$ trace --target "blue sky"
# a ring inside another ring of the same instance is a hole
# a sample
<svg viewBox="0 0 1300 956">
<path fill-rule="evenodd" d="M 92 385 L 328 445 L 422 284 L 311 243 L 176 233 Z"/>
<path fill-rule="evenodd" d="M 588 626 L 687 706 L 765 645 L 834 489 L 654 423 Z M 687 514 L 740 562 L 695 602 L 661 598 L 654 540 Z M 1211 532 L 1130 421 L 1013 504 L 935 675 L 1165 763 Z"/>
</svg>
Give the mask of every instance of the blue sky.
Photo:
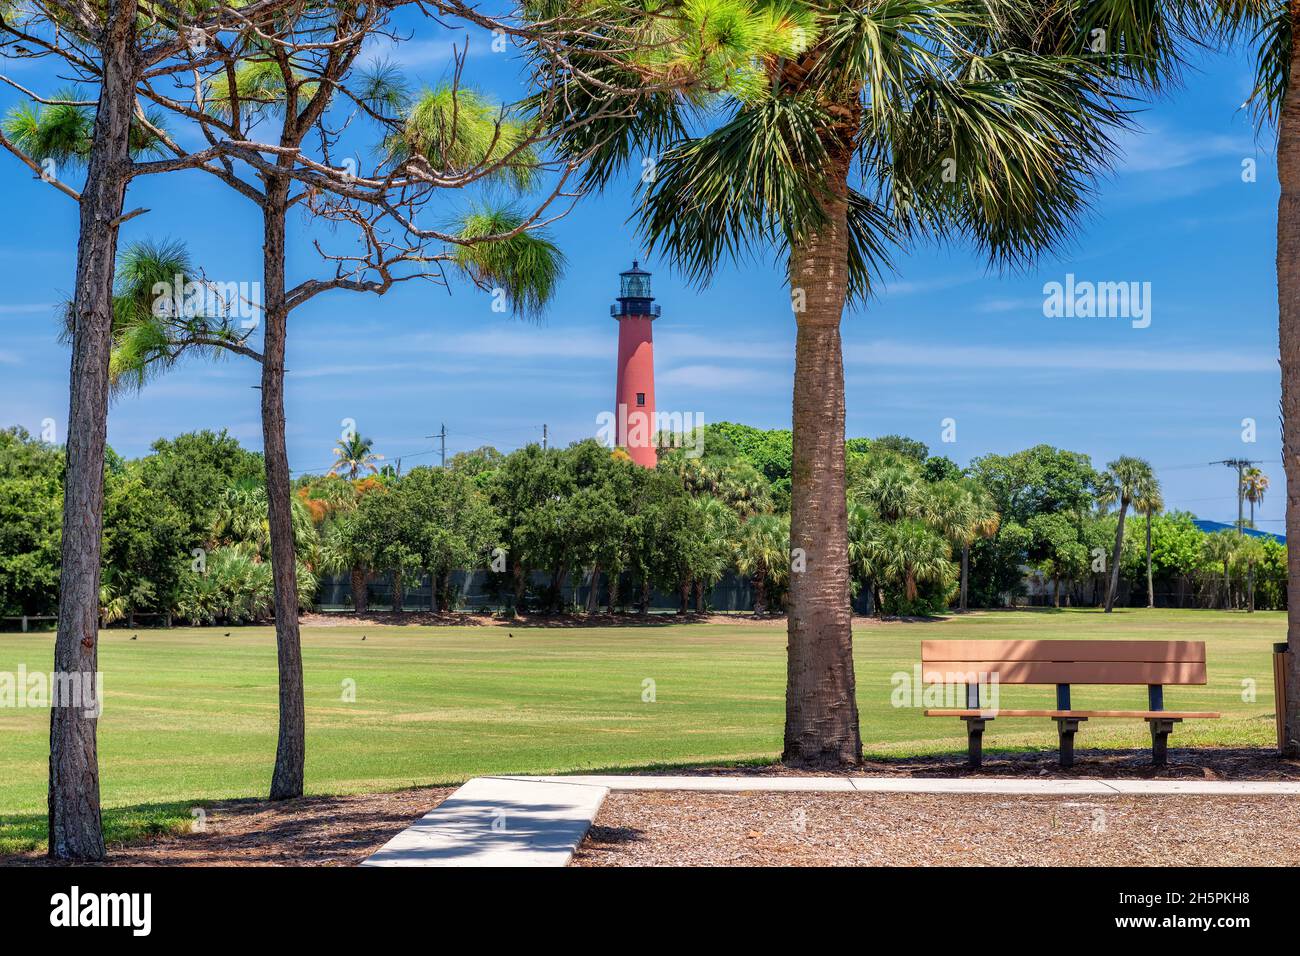
<svg viewBox="0 0 1300 956">
<path fill-rule="evenodd" d="M 1141 112 L 1119 168 L 1102 183 L 1093 211 L 1079 222 L 1071 248 L 1024 275 L 995 276 L 967 248 L 919 248 L 902 257 L 881 297 L 844 317 L 849 436 L 905 433 L 960 462 L 1045 442 L 1089 453 L 1098 467 L 1119 454 L 1140 454 L 1157 466 L 1169 504 L 1217 521 L 1235 518 L 1234 477 L 1214 459 L 1257 458 L 1274 484 L 1259 515 L 1261 528 L 1280 531 L 1285 496 L 1280 461 L 1274 265 L 1277 190 L 1271 136 L 1256 137 L 1249 115 L 1239 109 L 1252 84 L 1245 57 L 1207 57 L 1183 87 Z M 491 311 L 489 296 L 461 283 L 448 289 L 412 282 L 381 298 L 340 292 L 315 299 L 291 318 L 287 412 L 290 458 L 295 471 L 323 470 L 344 418 L 351 418 L 385 456 L 414 464 L 435 461 L 433 435 L 445 421 L 448 453 L 489 443 L 506 450 L 540 438 L 543 423 L 558 444 L 593 435 L 612 400 L 617 329 L 609 314 L 621 271 L 641 252 L 627 220 L 633 185 L 621 181 L 602 196 L 586 199 L 552 230 L 570 263 L 556 299 L 539 325 L 513 321 Z M 663 317 L 655 324 L 658 408 L 766 427 L 789 427 L 794 327 L 780 271 L 762 258 L 727 269 L 705 290 L 692 289 L 660 263 L 648 262 Z M 66 423 L 68 355 L 55 339 L 54 306 L 73 287 L 75 205 L 2 155 L 7 168 L 5 225 L 0 236 L 0 424 L 20 424 L 37 433 L 45 417 Z M 183 237 L 209 277 L 246 282 L 260 279 L 260 228 L 252 205 L 202 173 L 183 173 L 136 182 L 127 203 L 152 210 L 126 224 L 124 238 Z M 260 447 L 256 365 L 236 357 L 217 365 L 187 364 L 138 395 L 118 399 L 110 414 L 109 441 L 123 455 L 139 455 L 157 438 L 197 428 L 227 428 L 249 447 Z M 1137 329 L 1125 318 L 1045 318 L 1042 286 L 1069 273 L 1082 281 L 1151 283 L 1151 324 Z M 391 57 L 425 83 L 445 77 L 453 33 L 427 30 L 373 55 Z M 517 64 L 473 39 L 465 79 L 508 99 L 518 95 Z M 308 227 L 292 223 L 290 282 L 321 272 Z M 58 87 L 46 67 L 22 66 L 21 82 L 46 91 Z M 956 419 L 956 443 L 941 442 L 942 420 Z M 1242 419 L 1257 422 L 1257 441 L 1242 442 Z M 1243 182 L 1242 162 L 1257 162 L 1256 182 Z"/>
</svg>

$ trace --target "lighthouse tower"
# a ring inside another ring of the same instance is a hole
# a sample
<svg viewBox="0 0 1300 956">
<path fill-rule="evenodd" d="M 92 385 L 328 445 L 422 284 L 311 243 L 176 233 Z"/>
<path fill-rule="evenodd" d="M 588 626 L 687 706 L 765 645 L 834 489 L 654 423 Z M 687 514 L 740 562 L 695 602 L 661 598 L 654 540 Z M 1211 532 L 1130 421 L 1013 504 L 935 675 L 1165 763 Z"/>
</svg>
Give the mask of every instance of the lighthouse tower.
<svg viewBox="0 0 1300 956">
<path fill-rule="evenodd" d="M 625 449 L 635 463 L 652 469 L 657 463 L 655 440 L 655 404 L 652 323 L 660 314 L 660 307 L 653 304 L 650 283 L 650 273 L 640 268 L 635 260 L 632 268 L 621 273 L 620 294 L 615 305 L 611 305 L 611 315 L 619 322 L 619 334 L 615 404 L 616 422 L 616 445 Z"/>
</svg>

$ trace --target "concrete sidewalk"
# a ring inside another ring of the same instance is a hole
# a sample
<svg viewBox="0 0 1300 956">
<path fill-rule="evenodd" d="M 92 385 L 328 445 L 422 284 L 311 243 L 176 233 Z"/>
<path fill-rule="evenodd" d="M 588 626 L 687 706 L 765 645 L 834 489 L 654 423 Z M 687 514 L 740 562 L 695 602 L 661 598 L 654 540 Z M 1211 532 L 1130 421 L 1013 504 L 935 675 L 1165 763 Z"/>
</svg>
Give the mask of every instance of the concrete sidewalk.
<svg viewBox="0 0 1300 956">
<path fill-rule="evenodd" d="M 609 791 L 832 792 L 1074 796 L 1089 795 L 1176 795 L 1237 796 L 1300 795 L 1300 782 L 1255 782 L 1108 779 L 1033 779 L 978 777 L 940 778 L 845 776 L 717 776 L 579 775 L 571 776 L 501 776 L 473 778 L 439 806 L 393 838 L 361 866 L 493 866 L 550 867 L 565 866 L 585 836 Z"/>
<path fill-rule="evenodd" d="M 436 808 L 403 831 L 360 865 L 365 866 L 464 866 L 541 867 L 566 865 L 590 826 L 608 791 L 604 786 L 564 781 L 520 780 L 484 777 L 470 780 Z"/>
<path fill-rule="evenodd" d="M 940 793 L 1049 795 L 1106 794 L 1154 795 L 1176 794 L 1225 795 L 1300 795 L 1300 781 L 1267 782 L 1245 781 L 1103 779 L 1045 779 L 971 776 L 947 778 L 848 776 L 801 777 L 795 776 L 731 776 L 575 775 L 571 776 L 506 776 L 499 779 L 522 781 L 567 782 L 602 786 L 612 790 L 673 790 L 735 792 L 755 791 L 796 792 Z"/>
</svg>

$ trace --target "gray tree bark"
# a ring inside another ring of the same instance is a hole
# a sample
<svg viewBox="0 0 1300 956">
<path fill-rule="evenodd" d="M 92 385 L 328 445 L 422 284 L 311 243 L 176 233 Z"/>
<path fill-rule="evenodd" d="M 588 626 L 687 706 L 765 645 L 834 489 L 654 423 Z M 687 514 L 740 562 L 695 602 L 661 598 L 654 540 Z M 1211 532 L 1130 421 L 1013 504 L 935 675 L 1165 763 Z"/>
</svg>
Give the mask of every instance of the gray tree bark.
<svg viewBox="0 0 1300 956">
<path fill-rule="evenodd" d="M 264 342 L 261 385 L 263 438 L 271 548 L 278 666 L 279 726 L 277 749 L 270 790 L 271 800 L 295 798 L 303 794 L 305 770 L 305 714 L 295 553 L 293 543 L 290 472 L 285 438 L 284 369 L 288 312 L 285 291 L 285 227 L 289 181 L 283 179 L 268 181 L 263 213 L 264 236 L 263 289 Z"/>
<path fill-rule="evenodd" d="M 54 663 L 55 673 L 92 681 L 96 672 L 102 539 L 103 477 L 108 402 L 112 320 L 112 292 L 120 217 L 130 172 L 129 136 L 139 65 L 136 49 L 136 5 L 115 0 L 106 7 L 107 16 L 100 43 L 103 70 L 85 186 L 82 190 L 74 299 L 74 314 L 61 549 L 60 596 Z M 48 854 L 56 859 L 93 861 L 104 859 L 97 757 L 97 721 L 79 701 L 59 700 L 51 706 L 48 811 Z"/>
</svg>

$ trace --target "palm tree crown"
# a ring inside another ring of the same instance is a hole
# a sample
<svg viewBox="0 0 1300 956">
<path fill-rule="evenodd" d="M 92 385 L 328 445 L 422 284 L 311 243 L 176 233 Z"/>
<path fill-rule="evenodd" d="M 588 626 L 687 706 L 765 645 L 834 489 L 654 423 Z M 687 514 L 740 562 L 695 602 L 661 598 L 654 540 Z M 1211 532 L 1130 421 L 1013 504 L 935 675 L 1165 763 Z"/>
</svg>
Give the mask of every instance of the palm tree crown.
<svg viewBox="0 0 1300 956">
<path fill-rule="evenodd" d="M 372 453 L 373 439 L 363 438 L 358 432 L 353 432 L 334 447 L 335 462 L 328 472 L 329 476 L 341 474 L 354 481 L 361 476 L 364 471 L 368 470 L 372 473 L 378 473 L 376 462 L 382 461 L 384 456 Z"/>
</svg>

